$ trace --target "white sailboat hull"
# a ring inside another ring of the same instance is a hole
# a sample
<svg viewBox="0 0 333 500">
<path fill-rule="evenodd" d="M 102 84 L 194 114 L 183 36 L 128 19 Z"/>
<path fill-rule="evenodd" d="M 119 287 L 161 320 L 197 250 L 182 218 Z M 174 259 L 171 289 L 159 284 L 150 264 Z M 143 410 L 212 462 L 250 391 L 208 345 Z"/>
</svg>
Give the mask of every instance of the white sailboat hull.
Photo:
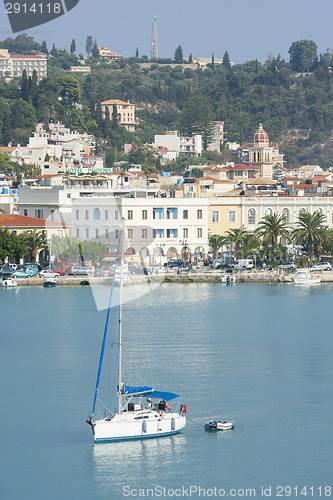
<svg viewBox="0 0 333 500">
<path fill-rule="evenodd" d="M 183 414 L 165 412 L 163 417 L 155 410 L 144 409 L 140 411 L 127 411 L 121 414 L 115 414 L 101 420 L 91 420 L 91 424 L 95 442 L 116 441 L 122 440 L 150 438 L 173 434 L 180 432 L 186 426 L 186 418 Z"/>
</svg>

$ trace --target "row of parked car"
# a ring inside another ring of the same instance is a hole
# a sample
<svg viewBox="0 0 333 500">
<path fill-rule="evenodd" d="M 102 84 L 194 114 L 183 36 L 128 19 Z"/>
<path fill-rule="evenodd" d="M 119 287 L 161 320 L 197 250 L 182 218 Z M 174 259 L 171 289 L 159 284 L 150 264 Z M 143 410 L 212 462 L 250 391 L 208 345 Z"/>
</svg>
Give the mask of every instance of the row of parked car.
<svg viewBox="0 0 333 500">
<path fill-rule="evenodd" d="M 85 267 L 80 265 L 74 265 L 72 266 L 64 272 L 59 271 L 54 269 L 44 268 L 36 263 L 28 263 L 23 265 L 10 264 L 6 264 L 1 267 L 0 272 L 0 276 L 3 278 L 30 278 L 36 276 L 47 278 L 55 278 L 61 275 L 82 275 L 87 276 L 91 274 L 91 271 Z"/>
</svg>

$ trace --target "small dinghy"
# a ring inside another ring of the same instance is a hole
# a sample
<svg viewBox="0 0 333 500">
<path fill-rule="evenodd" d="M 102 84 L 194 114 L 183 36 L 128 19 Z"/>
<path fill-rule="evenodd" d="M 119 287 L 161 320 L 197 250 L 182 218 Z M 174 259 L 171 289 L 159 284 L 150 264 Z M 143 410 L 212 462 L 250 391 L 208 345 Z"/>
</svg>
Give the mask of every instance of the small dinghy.
<svg viewBox="0 0 333 500">
<path fill-rule="evenodd" d="M 225 421 L 214 420 L 207 422 L 205 425 L 205 429 L 214 430 L 229 430 L 233 428 L 234 428 L 235 425 L 233 421 Z"/>
</svg>

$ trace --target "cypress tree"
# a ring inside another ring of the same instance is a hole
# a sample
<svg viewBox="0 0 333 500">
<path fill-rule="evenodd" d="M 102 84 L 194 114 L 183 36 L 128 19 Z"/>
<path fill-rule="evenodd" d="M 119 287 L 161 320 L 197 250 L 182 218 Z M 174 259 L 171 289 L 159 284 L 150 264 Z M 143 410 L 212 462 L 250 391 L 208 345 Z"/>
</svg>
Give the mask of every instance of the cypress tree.
<svg viewBox="0 0 333 500">
<path fill-rule="evenodd" d="M 56 56 L 57 54 L 57 50 L 54 43 L 53 44 L 52 48 L 50 52 L 50 53 L 52 56 Z"/>
<path fill-rule="evenodd" d="M 190 53 L 189 58 L 189 63 L 193 64 L 191 63 L 193 63 L 192 53 Z"/>
<path fill-rule="evenodd" d="M 47 48 L 47 44 L 45 40 L 43 40 L 41 46 L 41 52 L 42 52 L 46 54 L 48 54 L 49 53 Z"/>
<path fill-rule="evenodd" d="M 182 64 L 183 62 L 183 51 L 181 45 L 179 45 L 176 50 L 175 53 L 174 63 L 178 64 Z"/>
<path fill-rule="evenodd" d="M 139 50 L 137 46 L 135 56 L 137 58 L 139 58 Z"/>
<path fill-rule="evenodd" d="M 74 39 L 73 39 L 71 43 L 70 50 L 71 54 L 74 54 L 76 51 L 76 43 Z"/>
<path fill-rule="evenodd" d="M 214 55 L 212 52 L 211 68 L 213 71 L 215 67 Z"/>
<path fill-rule="evenodd" d="M 226 51 L 223 57 L 223 65 L 228 69 L 232 68 L 231 67 L 230 58 L 228 52 Z"/>
<path fill-rule="evenodd" d="M 117 129 L 119 125 L 118 122 L 117 105 L 115 104 L 113 105 L 112 120 L 112 129 L 115 130 Z"/>
<path fill-rule="evenodd" d="M 20 89 L 20 97 L 25 100 L 27 100 L 27 76 L 26 69 L 24 69 L 22 73 Z"/>
<path fill-rule="evenodd" d="M 92 57 L 97 58 L 99 57 L 99 52 L 97 43 L 96 38 L 95 40 L 92 51 Z"/>
<path fill-rule="evenodd" d="M 89 57 L 90 57 L 90 56 L 92 52 L 93 45 L 93 41 L 92 36 L 87 36 L 86 45 L 86 51 Z"/>
</svg>

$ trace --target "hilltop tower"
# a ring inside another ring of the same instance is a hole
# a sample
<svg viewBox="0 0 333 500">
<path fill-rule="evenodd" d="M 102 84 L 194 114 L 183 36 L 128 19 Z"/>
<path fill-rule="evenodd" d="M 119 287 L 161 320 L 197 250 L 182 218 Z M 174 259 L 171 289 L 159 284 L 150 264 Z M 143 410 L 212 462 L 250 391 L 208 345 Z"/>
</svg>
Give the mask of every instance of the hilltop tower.
<svg viewBox="0 0 333 500">
<path fill-rule="evenodd" d="M 158 57 L 158 49 L 157 30 L 157 19 L 155 15 L 154 19 L 152 31 L 152 38 L 151 57 L 153 59 L 157 59 Z"/>
</svg>

